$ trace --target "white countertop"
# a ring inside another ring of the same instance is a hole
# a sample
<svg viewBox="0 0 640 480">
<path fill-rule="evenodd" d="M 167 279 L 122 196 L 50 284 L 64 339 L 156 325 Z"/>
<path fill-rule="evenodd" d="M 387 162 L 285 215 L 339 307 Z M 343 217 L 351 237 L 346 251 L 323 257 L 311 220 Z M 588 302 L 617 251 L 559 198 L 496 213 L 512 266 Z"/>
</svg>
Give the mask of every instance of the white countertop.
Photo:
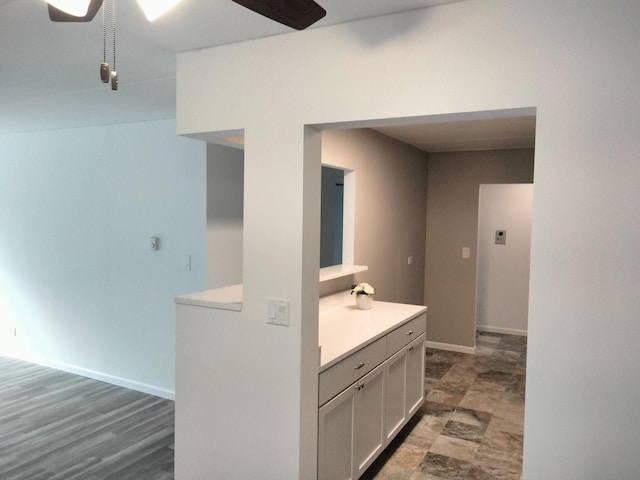
<svg viewBox="0 0 640 480">
<path fill-rule="evenodd" d="M 355 299 L 347 292 L 321 299 L 319 319 L 320 371 L 324 370 L 366 345 L 385 335 L 394 329 L 426 311 L 428 307 L 422 306 L 374 301 L 372 309 L 366 310 L 359 310 L 355 305 Z"/>
<path fill-rule="evenodd" d="M 385 335 L 397 327 L 423 313 L 428 309 L 424 306 L 374 301 L 373 306 L 370 310 L 358 310 L 351 292 L 347 291 L 321 298 L 319 308 L 319 324 L 320 370 L 322 371 L 370 343 Z M 242 311 L 242 284 L 174 297 L 176 304 L 191 305 L 209 308 Z"/>
<path fill-rule="evenodd" d="M 218 309 L 242 311 L 243 284 L 238 284 L 230 286 L 212 289 L 194 293 L 177 296 L 173 299 L 177 304 L 190 305 Z M 369 267 L 360 265 L 336 265 L 329 267 L 321 268 L 319 272 L 319 281 L 322 282 L 364 271 Z"/>
<path fill-rule="evenodd" d="M 192 305 L 211 308 L 240 311 L 242 308 L 243 285 L 241 284 L 231 286 L 178 296 L 174 299 L 176 304 Z"/>
<path fill-rule="evenodd" d="M 359 265 L 341 264 L 328 267 L 324 267 L 320 269 L 319 276 L 319 281 L 322 282 L 338 278 L 369 270 L 367 266 Z"/>
</svg>

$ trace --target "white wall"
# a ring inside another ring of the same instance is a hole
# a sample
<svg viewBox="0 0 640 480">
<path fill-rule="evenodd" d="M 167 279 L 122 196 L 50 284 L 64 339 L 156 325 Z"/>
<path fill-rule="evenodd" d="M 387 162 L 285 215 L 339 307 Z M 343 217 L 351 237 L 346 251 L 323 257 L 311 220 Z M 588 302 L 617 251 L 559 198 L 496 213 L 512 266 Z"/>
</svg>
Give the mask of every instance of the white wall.
<svg viewBox="0 0 640 480">
<path fill-rule="evenodd" d="M 478 265 L 476 327 L 485 331 L 521 335 L 526 335 L 527 330 L 530 263 L 531 224 L 533 185 L 527 184 L 481 185 L 479 195 L 478 237 Z M 495 244 L 495 230 L 506 230 L 506 245 Z"/>
<path fill-rule="evenodd" d="M 207 144 L 207 242 L 206 264 L 207 278 L 207 288 L 218 288 L 242 283 L 243 200 L 243 191 L 244 155 L 243 150 L 216 144 Z"/>
<path fill-rule="evenodd" d="M 198 469 L 248 479 L 260 464 L 262 476 L 282 479 L 313 478 L 313 363 L 318 358 L 312 342 L 317 339 L 317 301 L 313 301 L 313 283 L 317 268 L 319 200 L 319 142 L 306 143 L 304 125 L 444 114 L 531 107 L 537 108 L 535 194 L 533 212 L 529 325 L 529 351 L 524 451 L 524 479 L 531 480 L 550 478 L 635 478 L 640 467 L 636 450 L 640 440 L 640 420 L 634 415 L 640 390 L 637 380 L 640 296 L 640 256 L 636 255 L 640 229 L 633 206 L 640 204 L 638 153 L 640 149 L 640 108 L 639 4 L 636 0 L 580 1 L 475 0 L 178 55 L 177 100 L 178 132 L 188 134 L 246 128 L 245 173 L 244 309 L 230 333 L 241 334 L 248 348 L 259 348 L 266 363 L 242 363 L 244 376 L 261 379 L 260 405 L 264 407 L 263 419 L 234 417 L 238 431 L 251 432 L 242 454 L 253 462 L 234 463 L 234 443 L 227 445 L 214 432 L 208 457 L 199 458 Z M 264 323 L 265 296 L 275 294 L 292 299 L 292 326 L 285 332 L 250 327 Z M 219 378 L 237 394 L 237 372 L 231 369 Z M 236 412 L 256 408 L 256 399 L 238 399 Z M 215 427 L 215 417 L 206 416 L 201 428 Z M 264 445 L 275 440 L 280 449 L 265 451 Z M 178 480 L 197 477 L 175 470 Z M 277 241 L 264 232 L 278 231 Z M 211 354 L 222 340 L 212 341 Z M 284 355 L 286 365 L 274 363 Z M 279 425 L 274 439 L 274 417 Z"/>
<path fill-rule="evenodd" d="M 174 390 L 175 333 L 173 296 L 204 287 L 205 189 L 205 144 L 175 136 L 175 121 L 163 121 L 4 136 L 0 140 L 0 352 L 171 398 Z M 183 254 L 192 254 L 192 271 L 182 271 Z M 150 235 L 160 236 L 160 250 L 149 251 Z"/>
</svg>

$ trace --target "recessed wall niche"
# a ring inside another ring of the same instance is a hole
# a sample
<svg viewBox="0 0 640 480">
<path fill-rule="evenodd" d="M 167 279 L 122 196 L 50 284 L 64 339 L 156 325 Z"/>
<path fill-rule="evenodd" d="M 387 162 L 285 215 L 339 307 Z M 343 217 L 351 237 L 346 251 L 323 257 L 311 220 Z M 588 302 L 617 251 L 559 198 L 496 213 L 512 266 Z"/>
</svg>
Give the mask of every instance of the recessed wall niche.
<svg viewBox="0 0 640 480">
<path fill-rule="evenodd" d="M 347 169 L 322 164 L 321 204 L 320 268 L 328 267 L 345 264 L 349 265 L 353 264 L 354 236 L 354 223 L 355 203 L 354 192 L 355 172 Z"/>
<path fill-rule="evenodd" d="M 206 251 L 207 255 L 207 288 L 210 289 L 242 284 L 243 254 L 243 207 L 244 185 L 244 149 L 217 144 L 207 143 L 207 217 L 206 221 L 207 227 Z"/>
<path fill-rule="evenodd" d="M 342 264 L 343 260 L 343 229 L 344 197 L 344 170 L 334 168 L 327 166 L 322 166 L 321 209 L 320 268 Z"/>
</svg>

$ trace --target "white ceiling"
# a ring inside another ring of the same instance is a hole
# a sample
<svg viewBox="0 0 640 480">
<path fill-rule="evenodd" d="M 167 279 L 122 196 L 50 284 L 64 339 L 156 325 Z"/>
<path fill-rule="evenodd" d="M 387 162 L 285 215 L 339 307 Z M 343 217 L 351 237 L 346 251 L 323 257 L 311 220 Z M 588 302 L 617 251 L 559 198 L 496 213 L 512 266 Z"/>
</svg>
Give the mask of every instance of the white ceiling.
<svg viewBox="0 0 640 480">
<path fill-rule="evenodd" d="M 534 114 L 502 117 L 504 111 L 493 115 L 489 114 L 489 118 L 480 118 L 456 120 L 441 120 L 437 122 L 421 123 L 410 125 L 387 126 L 374 128 L 384 134 L 428 152 L 466 151 L 516 148 L 534 148 L 535 142 L 535 128 L 536 118 Z"/>
<path fill-rule="evenodd" d="M 119 78 L 119 90 L 114 92 L 99 80 L 99 66 L 103 58 L 102 16 L 100 12 L 91 23 L 54 23 L 49 20 L 45 0 L 0 0 L 0 135 L 19 132 L 59 129 L 170 118 L 175 118 L 175 54 L 179 52 L 291 32 L 292 30 L 243 8 L 230 0 L 184 0 L 176 9 L 152 23 L 147 21 L 134 0 L 117 0 L 117 67 Z M 316 0 L 328 11 L 327 16 L 311 28 L 454 2 L 462 0 Z M 489 133 L 489 125 L 480 126 L 467 123 L 463 129 L 450 125 L 419 127 L 389 127 L 384 133 L 426 149 L 452 148 L 455 142 L 470 142 L 462 132 L 472 132 L 484 142 L 496 141 L 501 134 Z M 516 131 L 514 124 L 507 125 L 509 141 L 532 135 L 526 132 L 527 120 L 521 126 L 525 131 Z M 112 63 L 110 28 L 108 27 L 107 62 Z"/>
</svg>

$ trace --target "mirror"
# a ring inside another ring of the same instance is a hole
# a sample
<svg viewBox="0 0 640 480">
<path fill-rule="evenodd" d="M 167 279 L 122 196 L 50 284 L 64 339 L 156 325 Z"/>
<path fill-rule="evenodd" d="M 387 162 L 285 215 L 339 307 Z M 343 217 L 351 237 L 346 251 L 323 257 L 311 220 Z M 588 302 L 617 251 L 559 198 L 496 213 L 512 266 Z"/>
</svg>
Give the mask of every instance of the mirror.
<svg viewBox="0 0 640 480">
<path fill-rule="evenodd" d="M 321 227 L 320 250 L 320 268 L 343 264 L 344 211 L 344 182 L 345 172 L 344 170 L 323 165 L 321 179 Z"/>
</svg>

